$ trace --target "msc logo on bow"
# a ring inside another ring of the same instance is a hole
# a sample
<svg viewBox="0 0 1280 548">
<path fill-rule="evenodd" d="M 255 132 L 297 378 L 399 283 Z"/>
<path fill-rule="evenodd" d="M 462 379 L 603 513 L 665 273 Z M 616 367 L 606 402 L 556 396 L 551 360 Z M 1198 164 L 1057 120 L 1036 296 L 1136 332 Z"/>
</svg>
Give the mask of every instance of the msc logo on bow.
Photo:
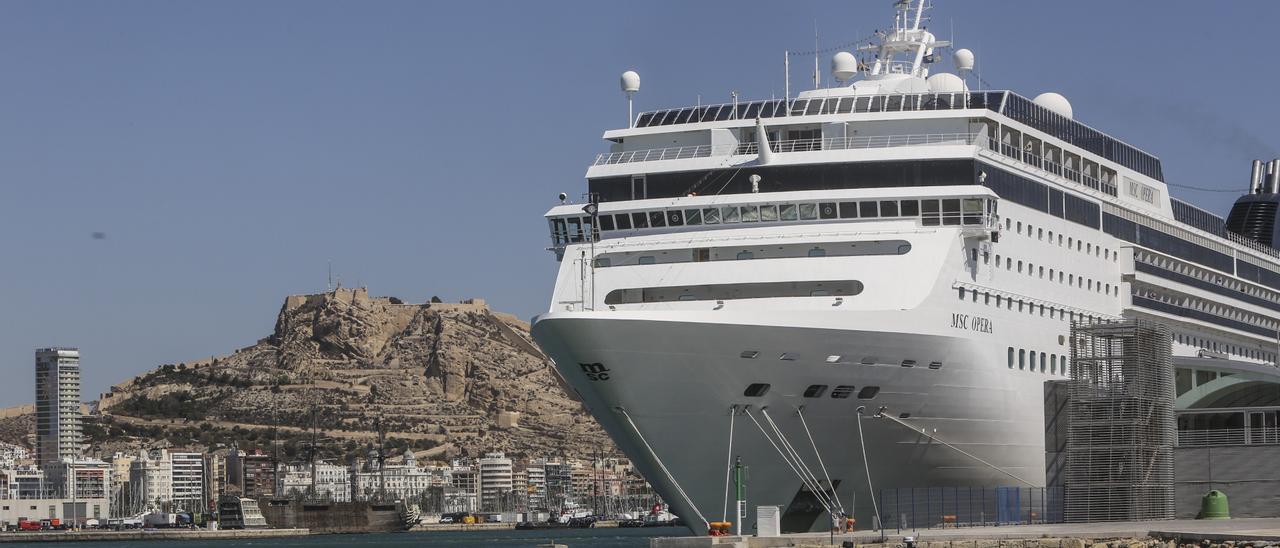
<svg viewBox="0 0 1280 548">
<path fill-rule="evenodd" d="M 592 381 L 606 381 L 610 379 L 608 371 L 611 371 L 600 363 L 579 363 L 580 367 L 587 378 Z"/>
</svg>

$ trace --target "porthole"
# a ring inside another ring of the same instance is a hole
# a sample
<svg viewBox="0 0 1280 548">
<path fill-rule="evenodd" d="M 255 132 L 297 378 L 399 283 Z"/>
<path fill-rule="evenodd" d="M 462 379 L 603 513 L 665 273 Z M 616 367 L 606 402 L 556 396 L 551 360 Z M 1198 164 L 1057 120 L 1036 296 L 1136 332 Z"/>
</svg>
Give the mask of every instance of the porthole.
<svg viewBox="0 0 1280 548">
<path fill-rule="evenodd" d="M 822 396 L 827 389 L 827 385 L 811 385 L 803 392 L 803 397 L 808 398 L 818 398 Z"/>
<path fill-rule="evenodd" d="M 914 367 L 918 363 L 914 360 L 904 360 L 901 362 L 901 366 L 911 368 L 909 367 Z"/>
<path fill-rule="evenodd" d="M 796 361 L 799 357 L 798 353 L 791 352 L 787 352 L 779 355 L 779 360 L 786 361 Z"/>
<path fill-rule="evenodd" d="M 934 361 L 929 363 L 929 369 L 933 370 L 937 370 L 941 368 L 943 364 L 941 363 L 943 362 Z"/>
<path fill-rule="evenodd" d="M 858 399 L 871 399 L 875 398 L 880 390 L 879 386 L 866 386 L 859 391 L 857 395 Z"/>
<path fill-rule="evenodd" d="M 752 383 L 744 390 L 744 396 L 749 397 L 761 397 L 767 393 L 771 385 L 764 383 Z"/>
<path fill-rule="evenodd" d="M 740 356 L 741 358 L 750 359 L 754 359 L 758 357 L 760 351 L 749 350 L 741 352 Z"/>
<path fill-rule="evenodd" d="M 831 398 L 836 399 L 847 399 L 852 393 L 855 387 L 847 385 L 840 385 L 831 391 Z"/>
</svg>

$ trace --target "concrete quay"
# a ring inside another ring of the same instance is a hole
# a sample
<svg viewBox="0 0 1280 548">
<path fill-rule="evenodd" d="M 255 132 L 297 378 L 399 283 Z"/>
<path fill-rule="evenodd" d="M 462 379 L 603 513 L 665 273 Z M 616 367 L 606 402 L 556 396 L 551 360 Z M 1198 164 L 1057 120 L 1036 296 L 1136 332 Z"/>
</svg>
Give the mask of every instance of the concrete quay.
<svg viewBox="0 0 1280 548">
<path fill-rule="evenodd" d="M 883 535 L 875 531 L 859 531 L 851 534 L 835 535 L 833 544 L 829 533 L 801 533 L 770 537 L 737 536 L 656 538 L 651 540 L 650 548 L 701 548 L 708 547 L 763 548 L 840 546 L 847 541 L 859 546 L 902 546 L 904 537 L 914 537 L 917 548 L 1114 548 L 1118 546 L 1133 548 L 1140 542 L 1107 543 L 1113 539 L 1152 539 L 1147 545 L 1179 545 L 1209 543 L 1214 544 L 1252 542 L 1257 546 L 1272 544 L 1280 545 L 1280 518 L 1244 518 L 1228 520 L 1169 520 L 1161 521 L 1023 525 L 945 528 L 908 530 L 886 529 Z"/>
<path fill-rule="evenodd" d="M 269 539 L 304 536 L 311 534 L 308 529 L 259 529 L 237 530 L 173 529 L 144 530 L 140 529 L 122 531 L 104 530 L 56 531 L 20 532 L 0 533 L 0 543 L 70 542 L 79 541 L 137 541 L 160 540 L 224 540 Z"/>
<path fill-rule="evenodd" d="M 505 530 L 511 530 L 515 529 L 515 523 L 489 522 L 491 523 L 477 523 L 473 524 L 453 523 L 420 523 L 412 526 L 409 530 L 414 532 L 421 531 L 482 531 Z"/>
</svg>

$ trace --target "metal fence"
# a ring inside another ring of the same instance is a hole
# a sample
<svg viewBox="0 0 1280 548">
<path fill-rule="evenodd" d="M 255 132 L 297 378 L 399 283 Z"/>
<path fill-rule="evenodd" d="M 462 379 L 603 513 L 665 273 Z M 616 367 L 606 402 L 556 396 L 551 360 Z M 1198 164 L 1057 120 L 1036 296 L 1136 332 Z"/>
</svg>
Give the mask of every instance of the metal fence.
<svg viewBox="0 0 1280 548">
<path fill-rule="evenodd" d="M 1063 522 L 1063 489 L 1059 487 L 1034 488 L 1028 487 L 935 487 L 931 488 L 896 488 L 879 490 L 878 501 L 882 524 L 885 529 L 910 530 L 935 528 L 1054 523 Z"/>
<path fill-rule="evenodd" d="M 1137 319 L 1087 324 L 1073 322 L 1072 329 L 1066 458 L 1064 471 L 1066 521 L 1075 522 L 1168 519 L 1174 518 L 1173 449 L 1177 438 L 1173 410 L 1174 395 L 1169 330 L 1162 324 Z"/>
</svg>

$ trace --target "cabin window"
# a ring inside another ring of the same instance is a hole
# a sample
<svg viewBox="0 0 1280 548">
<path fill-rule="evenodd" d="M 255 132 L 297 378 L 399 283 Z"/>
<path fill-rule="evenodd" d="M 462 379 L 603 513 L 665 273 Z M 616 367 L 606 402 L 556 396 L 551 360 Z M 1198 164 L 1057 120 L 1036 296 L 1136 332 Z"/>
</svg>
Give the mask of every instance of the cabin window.
<svg viewBox="0 0 1280 548">
<path fill-rule="evenodd" d="M 803 397 L 808 398 L 820 398 L 827 390 L 827 385 L 809 385 L 803 393 Z"/>
<path fill-rule="evenodd" d="M 632 222 L 635 228 L 639 229 L 648 228 L 648 215 L 642 212 L 631 213 Z"/>
<path fill-rule="evenodd" d="M 724 223 L 737 223 L 741 221 L 740 213 L 738 208 L 733 206 L 721 208 L 721 221 Z"/>
<path fill-rule="evenodd" d="M 759 209 L 757 206 L 743 206 L 741 209 L 741 222 L 756 222 L 760 220 Z"/>
<path fill-rule="evenodd" d="M 855 387 L 847 385 L 841 385 L 834 388 L 831 394 L 831 398 L 838 399 L 847 399 L 852 393 Z"/>
<path fill-rule="evenodd" d="M 660 211 L 653 211 L 648 214 L 649 223 L 651 227 L 658 228 L 666 226 L 664 212 Z"/>
<path fill-rule="evenodd" d="M 743 250 L 736 254 L 736 260 L 748 260 L 754 258 L 754 254 L 750 251 Z"/>
<path fill-rule="evenodd" d="M 702 224 L 702 214 L 700 209 L 688 209 L 684 211 L 684 219 L 686 225 L 698 225 Z"/>
<path fill-rule="evenodd" d="M 808 251 L 808 257 L 825 257 L 827 254 L 825 249 L 818 247 L 814 247 Z"/>
<path fill-rule="evenodd" d="M 900 212 L 902 216 L 915 216 L 919 215 L 919 202 L 915 200 L 905 200 L 900 202 Z"/>
<path fill-rule="evenodd" d="M 861 389 L 857 394 L 858 399 L 872 399 L 877 396 L 880 389 L 878 386 L 866 386 Z"/>
<path fill-rule="evenodd" d="M 611 231 L 615 229 L 614 218 L 610 215 L 599 215 L 598 220 L 600 230 L 605 231 Z"/>
<path fill-rule="evenodd" d="M 702 216 L 704 224 L 720 224 L 720 209 L 716 208 L 704 208 L 702 211 Z"/>
<path fill-rule="evenodd" d="M 786 204 L 779 207 L 779 218 L 783 221 L 794 221 L 798 219 L 797 204 Z"/>
<path fill-rule="evenodd" d="M 628 230 L 632 228 L 632 222 L 631 218 L 629 214 L 619 214 L 614 217 L 617 229 L 622 230 Z"/>
<path fill-rule="evenodd" d="M 749 350 L 744 350 L 740 355 L 741 358 L 748 359 L 753 359 L 759 356 L 759 351 Z"/>
<path fill-rule="evenodd" d="M 765 222 L 779 221 L 779 215 L 777 205 L 764 205 L 760 207 L 760 221 Z"/>
<path fill-rule="evenodd" d="M 643 265 L 650 265 L 655 264 L 655 256 L 640 256 L 638 259 L 638 264 Z"/>
<path fill-rule="evenodd" d="M 877 202 L 870 201 L 859 202 L 859 216 L 865 218 L 873 218 L 878 217 L 878 207 Z"/>
<path fill-rule="evenodd" d="M 818 218 L 818 208 L 816 204 L 800 204 L 798 207 L 800 220 L 814 220 Z"/>
<path fill-rule="evenodd" d="M 767 393 L 771 385 L 764 383 L 752 383 L 744 391 L 744 396 L 749 397 L 761 397 Z"/>
<path fill-rule="evenodd" d="M 858 218 L 858 202 L 841 202 L 839 205 L 840 218 Z"/>
<path fill-rule="evenodd" d="M 879 205 L 881 216 L 886 217 L 898 217 L 898 203 L 895 201 L 880 201 Z"/>
</svg>

